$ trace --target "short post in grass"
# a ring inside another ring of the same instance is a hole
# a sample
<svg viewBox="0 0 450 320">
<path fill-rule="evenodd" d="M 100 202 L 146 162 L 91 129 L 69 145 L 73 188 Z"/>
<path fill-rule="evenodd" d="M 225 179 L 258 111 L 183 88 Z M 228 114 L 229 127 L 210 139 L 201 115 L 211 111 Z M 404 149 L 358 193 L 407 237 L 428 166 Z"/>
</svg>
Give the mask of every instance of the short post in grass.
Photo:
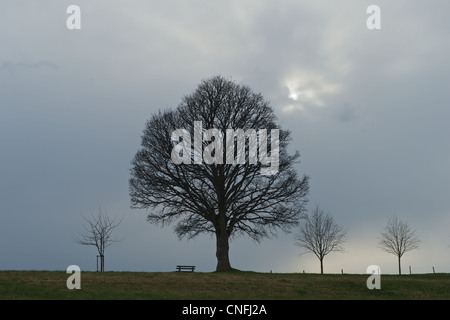
<svg viewBox="0 0 450 320">
<path fill-rule="evenodd" d="M 409 266 L 409 270 L 410 276 L 412 274 L 411 271 L 411 266 Z"/>
</svg>

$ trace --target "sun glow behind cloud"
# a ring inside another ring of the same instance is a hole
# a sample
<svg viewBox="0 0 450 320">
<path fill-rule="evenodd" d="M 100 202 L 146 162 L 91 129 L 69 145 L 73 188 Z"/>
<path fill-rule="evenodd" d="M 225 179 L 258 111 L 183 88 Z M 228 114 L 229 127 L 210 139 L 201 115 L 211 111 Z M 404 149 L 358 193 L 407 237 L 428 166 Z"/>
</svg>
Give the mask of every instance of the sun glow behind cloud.
<svg viewBox="0 0 450 320">
<path fill-rule="evenodd" d="M 325 75 L 310 73 L 301 73 L 288 77 L 284 82 L 284 86 L 287 91 L 289 100 L 289 104 L 282 108 L 283 112 L 290 112 L 296 110 L 303 110 L 308 107 L 319 107 L 323 108 L 328 106 L 327 99 L 328 95 L 334 95 L 339 93 L 341 89 L 340 85 L 326 80 Z"/>
</svg>

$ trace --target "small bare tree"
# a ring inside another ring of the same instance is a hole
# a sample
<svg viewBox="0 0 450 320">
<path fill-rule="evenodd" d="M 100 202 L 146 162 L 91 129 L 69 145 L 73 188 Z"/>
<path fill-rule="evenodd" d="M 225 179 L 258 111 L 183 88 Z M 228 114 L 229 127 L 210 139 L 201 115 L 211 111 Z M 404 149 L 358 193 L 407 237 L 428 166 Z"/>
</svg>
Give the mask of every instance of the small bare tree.
<svg viewBox="0 0 450 320">
<path fill-rule="evenodd" d="M 421 242 L 416 234 L 415 230 L 411 230 L 407 222 L 400 221 L 395 216 L 389 219 L 387 224 L 384 229 L 381 233 L 382 237 L 379 243 L 379 246 L 382 250 L 395 255 L 398 257 L 398 261 L 399 275 L 401 275 L 401 258 L 405 252 L 415 249 L 419 248 Z"/>
<path fill-rule="evenodd" d="M 116 218 L 112 219 L 107 215 L 106 211 L 102 211 L 101 208 L 97 216 L 92 215 L 88 218 L 82 216 L 87 223 L 84 227 L 85 231 L 80 237 L 75 239 L 78 244 L 95 246 L 97 249 L 100 256 L 100 263 L 101 261 L 100 271 L 103 272 L 104 270 L 104 257 L 105 249 L 110 246 L 113 242 L 117 242 L 122 240 L 116 240 L 111 237 L 114 229 L 122 223 L 122 219 L 116 222 Z"/>
<path fill-rule="evenodd" d="M 304 223 L 300 225 L 300 229 L 298 234 L 295 239 L 297 240 L 296 245 L 307 250 L 307 251 L 315 254 L 320 261 L 321 273 L 323 275 L 323 260 L 325 256 L 334 251 L 337 252 L 343 252 L 344 248 L 342 244 L 345 240 L 347 234 L 347 230 L 336 224 L 332 216 L 328 213 L 326 213 L 317 206 L 312 210 L 312 215 L 308 215 L 305 219 Z"/>
</svg>

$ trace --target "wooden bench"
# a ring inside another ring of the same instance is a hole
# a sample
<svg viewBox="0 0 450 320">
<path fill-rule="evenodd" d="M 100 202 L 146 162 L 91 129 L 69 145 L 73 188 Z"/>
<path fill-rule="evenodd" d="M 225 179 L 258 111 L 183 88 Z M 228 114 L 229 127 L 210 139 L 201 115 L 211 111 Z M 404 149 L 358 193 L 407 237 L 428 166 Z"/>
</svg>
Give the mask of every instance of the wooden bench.
<svg viewBox="0 0 450 320">
<path fill-rule="evenodd" d="M 182 271 L 183 270 L 191 270 L 189 271 L 194 272 L 195 266 L 191 266 L 177 265 L 176 268 L 178 272 Z"/>
</svg>

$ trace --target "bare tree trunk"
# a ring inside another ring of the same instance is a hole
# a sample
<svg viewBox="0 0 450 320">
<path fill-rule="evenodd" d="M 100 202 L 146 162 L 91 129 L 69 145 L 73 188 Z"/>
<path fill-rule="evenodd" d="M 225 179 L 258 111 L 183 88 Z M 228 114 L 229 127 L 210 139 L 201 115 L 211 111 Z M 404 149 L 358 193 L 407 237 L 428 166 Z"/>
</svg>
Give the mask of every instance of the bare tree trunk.
<svg viewBox="0 0 450 320">
<path fill-rule="evenodd" d="M 215 226 L 216 232 L 216 250 L 217 264 L 216 271 L 231 270 L 231 265 L 229 259 L 229 234 L 227 228 L 226 210 L 224 206 L 222 200 L 219 205 L 219 213 L 216 222 Z M 222 195 L 224 190 L 220 189 L 219 194 Z M 223 182 L 222 184 L 218 184 L 223 187 Z"/>
<path fill-rule="evenodd" d="M 220 230 L 216 232 L 216 250 L 217 264 L 216 271 L 220 271 L 232 269 L 231 268 L 229 257 L 229 238 L 225 231 Z"/>
<path fill-rule="evenodd" d="M 398 261 L 399 275 L 401 275 L 401 261 L 400 263 L 401 258 L 402 257 L 398 256 Z"/>
<path fill-rule="evenodd" d="M 323 258 L 320 259 L 321 274 L 323 274 Z"/>
</svg>

